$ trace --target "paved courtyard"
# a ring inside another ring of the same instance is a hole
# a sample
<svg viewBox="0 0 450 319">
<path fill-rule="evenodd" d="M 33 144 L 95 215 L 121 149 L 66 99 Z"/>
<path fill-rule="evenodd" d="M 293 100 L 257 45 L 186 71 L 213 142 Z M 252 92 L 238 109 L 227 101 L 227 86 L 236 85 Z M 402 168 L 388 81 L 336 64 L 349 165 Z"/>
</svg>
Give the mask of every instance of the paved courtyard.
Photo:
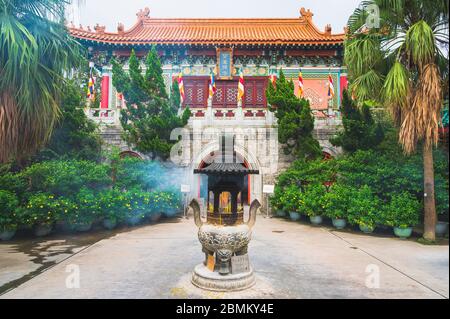
<svg viewBox="0 0 450 319">
<path fill-rule="evenodd" d="M 154 225 L 147 225 L 114 233 L 104 232 L 92 234 L 53 237 L 38 241 L 0 243 L 0 298 L 449 298 L 449 246 L 424 246 L 416 242 L 381 236 L 369 236 L 346 231 L 338 231 L 325 227 L 318 228 L 305 224 L 276 219 L 268 219 L 258 216 L 249 250 L 251 261 L 257 275 L 257 284 L 250 290 L 234 293 L 219 293 L 203 291 L 190 284 L 191 271 L 203 258 L 200 245 L 196 237 L 196 228 L 192 218 L 188 220 L 180 219 Z M 80 269 L 80 288 L 66 288 L 66 279 L 73 274 L 73 269 Z M 379 270 L 379 288 L 376 288 L 376 278 Z"/>
</svg>

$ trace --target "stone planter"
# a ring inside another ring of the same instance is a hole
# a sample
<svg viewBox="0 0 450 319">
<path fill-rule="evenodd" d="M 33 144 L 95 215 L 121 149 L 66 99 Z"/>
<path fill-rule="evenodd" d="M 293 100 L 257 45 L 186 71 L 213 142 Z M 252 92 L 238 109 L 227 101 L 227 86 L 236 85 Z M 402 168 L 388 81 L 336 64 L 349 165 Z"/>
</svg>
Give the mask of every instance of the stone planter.
<svg viewBox="0 0 450 319">
<path fill-rule="evenodd" d="M 318 225 L 322 224 L 323 220 L 322 216 L 310 216 L 310 222 L 314 225 Z"/>
<path fill-rule="evenodd" d="M 127 219 L 127 221 L 128 225 L 133 226 L 135 226 L 139 224 L 142 220 L 141 216 L 132 216 Z"/>
<path fill-rule="evenodd" d="M 91 230 L 93 222 L 89 222 L 87 223 L 80 223 L 75 225 L 74 229 L 78 232 L 87 232 Z"/>
<path fill-rule="evenodd" d="M 444 237 L 448 232 L 449 228 L 449 224 L 446 222 L 437 222 L 436 227 L 436 236 L 440 237 Z"/>
<path fill-rule="evenodd" d="M 276 216 L 279 217 L 286 217 L 286 212 L 281 210 L 277 210 L 279 211 L 276 211 Z"/>
<path fill-rule="evenodd" d="M 300 213 L 296 212 L 289 212 L 290 219 L 293 221 L 299 221 L 301 216 Z"/>
<path fill-rule="evenodd" d="M 103 227 L 108 230 L 113 230 L 117 225 L 117 220 L 113 219 L 104 219 L 102 222 Z"/>
<path fill-rule="evenodd" d="M 360 225 L 359 224 L 359 228 L 363 233 L 368 234 L 372 234 L 374 232 L 375 228 L 376 227 L 371 227 Z"/>
<path fill-rule="evenodd" d="M 151 223 L 155 223 L 159 221 L 162 215 L 162 213 L 152 213 L 149 217 Z"/>
<path fill-rule="evenodd" d="M 36 225 L 34 228 L 34 232 L 35 236 L 39 237 L 43 237 L 49 235 L 51 232 L 53 227 L 51 226 L 53 225 Z"/>
<path fill-rule="evenodd" d="M 402 239 L 406 239 L 410 237 L 412 234 L 413 228 L 411 227 L 404 228 L 398 227 L 394 227 L 394 234 L 398 237 Z"/>
<path fill-rule="evenodd" d="M 8 241 L 12 239 L 14 236 L 16 232 L 16 230 L 14 229 L 10 230 L 4 230 L 0 231 L 0 240 L 4 241 Z"/>
<path fill-rule="evenodd" d="M 336 229 L 341 230 L 345 228 L 347 223 L 345 219 L 334 218 L 333 217 L 332 222 L 333 225 Z"/>
</svg>

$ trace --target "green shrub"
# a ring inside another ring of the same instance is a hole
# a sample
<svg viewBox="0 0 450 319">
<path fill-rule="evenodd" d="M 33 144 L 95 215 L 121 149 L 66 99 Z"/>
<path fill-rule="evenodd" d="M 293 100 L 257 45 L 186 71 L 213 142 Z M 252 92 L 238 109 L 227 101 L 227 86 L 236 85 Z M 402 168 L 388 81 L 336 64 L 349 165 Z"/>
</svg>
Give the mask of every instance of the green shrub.
<svg viewBox="0 0 450 319">
<path fill-rule="evenodd" d="M 326 196 L 327 191 L 325 187 L 321 184 L 312 184 L 307 186 L 300 196 L 299 201 L 300 210 L 310 217 L 315 216 L 321 216 L 324 214 L 325 208 L 327 205 L 326 200 Z"/>
<path fill-rule="evenodd" d="M 399 194 L 393 195 L 391 200 L 385 208 L 385 224 L 389 226 L 396 227 L 404 228 L 416 226 L 419 222 L 420 210 L 421 204 L 412 195 L 406 192 L 403 192 Z"/>
<path fill-rule="evenodd" d="M 50 161 L 34 164 L 23 171 L 23 176 L 28 180 L 30 192 L 48 192 L 60 196 L 74 196 L 80 191 L 82 187 L 87 187 L 93 189 L 101 189 L 111 184 L 110 169 L 108 165 L 104 164 L 99 164 L 89 161 L 67 160 L 69 161 Z"/>
<path fill-rule="evenodd" d="M 11 165 L 0 165 L 0 190 L 8 191 L 16 194 L 19 198 L 25 192 L 27 185 L 26 181 L 23 177 L 21 173 L 13 172 L 11 170 Z"/>
<path fill-rule="evenodd" d="M 40 225 L 52 225 L 61 218 L 63 211 L 64 213 L 65 208 L 61 201 L 55 197 L 55 195 L 48 193 L 38 193 L 30 196 L 29 200 L 23 210 L 24 219 L 23 220 L 24 224 L 29 226 Z"/>
<path fill-rule="evenodd" d="M 369 186 L 365 185 L 359 189 L 355 189 L 350 200 L 348 210 L 348 221 L 352 224 L 370 228 L 372 229 L 377 226 L 375 225 L 384 224 L 380 211 L 381 204 L 379 198 L 375 196 Z"/>
<path fill-rule="evenodd" d="M 74 225 L 84 225 L 89 224 L 95 221 L 101 217 L 101 209 L 99 205 L 99 199 L 96 194 L 90 189 L 83 187 L 74 198 L 75 205 L 74 209 L 68 216 L 66 220 L 69 224 Z"/>
<path fill-rule="evenodd" d="M 125 204 L 126 208 L 125 212 L 126 218 L 137 217 L 143 219 L 151 214 L 151 210 L 150 201 L 151 193 L 146 192 L 139 190 L 132 190 L 124 193 L 127 203 Z"/>
<path fill-rule="evenodd" d="M 335 184 L 330 187 L 330 191 L 325 194 L 325 215 L 330 218 L 335 219 L 348 219 L 348 213 L 353 194 L 355 190 L 353 188 L 339 184 Z"/>
<path fill-rule="evenodd" d="M 287 187 L 284 191 L 280 198 L 280 206 L 287 212 L 300 212 L 300 209 L 302 205 L 301 200 L 300 202 L 301 196 L 301 191 L 297 186 L 293 185 L 292 185 L 288 187 Z"/>
<path fill-rule="evenodd" d="M 101 191 L 98 195 L 98 202 L 100 213 L 103 218 L 118 222 L 119 223 L 125 221 L 126 205 L 128 202 L 127 196 L 123 192 L 116 188 Z"/>
<path fill-rule="evenodd" d="M 0 190 L 0 232 L 7 230 L 15 230 L 21 222 L 21 220 L 18 212 L 18 208 L 19 202 L 16 195 L 13 193 L 8 191 Z"/>
<path fill-rule="evenodd" d="M 180 210 L 181 206 L 180 196 L 177 192 L 163 191 L 157 191 L 150 194 L 153 196 L 150 196 L 151 200 L 149 204 L 154 207 L 152 211 L 157 213 L 162 212 L 170 216 L 174 215 Z"/>
</svg>

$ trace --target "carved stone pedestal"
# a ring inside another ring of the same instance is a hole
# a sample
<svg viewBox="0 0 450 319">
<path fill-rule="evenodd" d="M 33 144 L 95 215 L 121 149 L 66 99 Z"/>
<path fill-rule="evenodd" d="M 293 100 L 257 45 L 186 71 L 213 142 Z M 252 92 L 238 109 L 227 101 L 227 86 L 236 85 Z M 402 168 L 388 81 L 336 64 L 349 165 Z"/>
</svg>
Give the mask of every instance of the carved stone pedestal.
<svg viewBox="0 0 450 319">
<path fill-rule="evenodd" d="M 255 283 L 255 277 L 251 268 L 249 272 L 236 274 L 230 274 L 225 276 L 221 275 L 217 272 L 212 272 L 202 263 L 196 266 L 193 273 L 192 279 L 192 283 L 196 286 L 202 289 L 219 292 L 230 292 L 244 290 L 252 287 Z"/>
</svg>

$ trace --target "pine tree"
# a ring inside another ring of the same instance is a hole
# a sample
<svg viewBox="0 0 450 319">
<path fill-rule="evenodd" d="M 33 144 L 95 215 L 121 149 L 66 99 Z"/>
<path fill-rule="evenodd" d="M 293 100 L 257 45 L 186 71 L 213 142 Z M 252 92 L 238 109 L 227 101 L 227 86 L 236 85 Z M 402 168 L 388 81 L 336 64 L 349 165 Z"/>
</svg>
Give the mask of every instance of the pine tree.
<svg viewBox="0 0 450 319">
<path fill-rule="evenodd" d="M 112 61 L 113 69 L 113 83 L 119 92 L 123 93 L 124 97 L 127 102 L 128 110 L 122 110 L 121 123 L 125 132 L 124 136 L 127 141 L 132 144 L 140 151 L 149 155 L 153 158 L 160 157 L 164 159 L 168 159 L 171 148 L 175 142 L 170 140 L 170 134 L 173 129 L 185 126 L 190 116 L 190 112 L 187 108 L 180 118 L 177 114 L 178 108 L 174 109 L 171 102 L 168 97 L 165 87 L 161 65 L 159 57 L 155 47 L 152 47 L 146 58 L 145 63 L 146 69 L 144 74 L 134 50 L 131 53 L 129 60 L 129 71 L 125 72 L 120 64 L 114 60 Z"/>
<path fill-rule="evenodd" d="M 343 130 L 334 138 L 330 140 L 333 145 L 343 147 L 344 150 L 348 152 L 354 152 L 358 150 L 367 150 L 375 148 L 384 140 L 384 130 L 380 123 L 378 123 L 374 120 L 369 105 L 363 104 L 360 110 L 355 102 L 351 98 L 347 90 L 343 92 L 342 104 Z"/>
<path fill-rule="evenodd" d="M 301 99 L 297 98 L 294 92 L 294 83 L 287 80 L 282 70 L 275 86 L 269 85 L 266 92 L 271 111 L 274 112 L 278 120 L 278 130 L 279 142 L 285 145 L 285 151 L 294 155 L 300 158 L 306 158 L 310 159 L 319 157 L 322 153 L 321 148 L 317 140 L 313 138 L 314 122 L 314 117 L 311 111 L 309 103 L 306 99 Z"/>
</svg>

